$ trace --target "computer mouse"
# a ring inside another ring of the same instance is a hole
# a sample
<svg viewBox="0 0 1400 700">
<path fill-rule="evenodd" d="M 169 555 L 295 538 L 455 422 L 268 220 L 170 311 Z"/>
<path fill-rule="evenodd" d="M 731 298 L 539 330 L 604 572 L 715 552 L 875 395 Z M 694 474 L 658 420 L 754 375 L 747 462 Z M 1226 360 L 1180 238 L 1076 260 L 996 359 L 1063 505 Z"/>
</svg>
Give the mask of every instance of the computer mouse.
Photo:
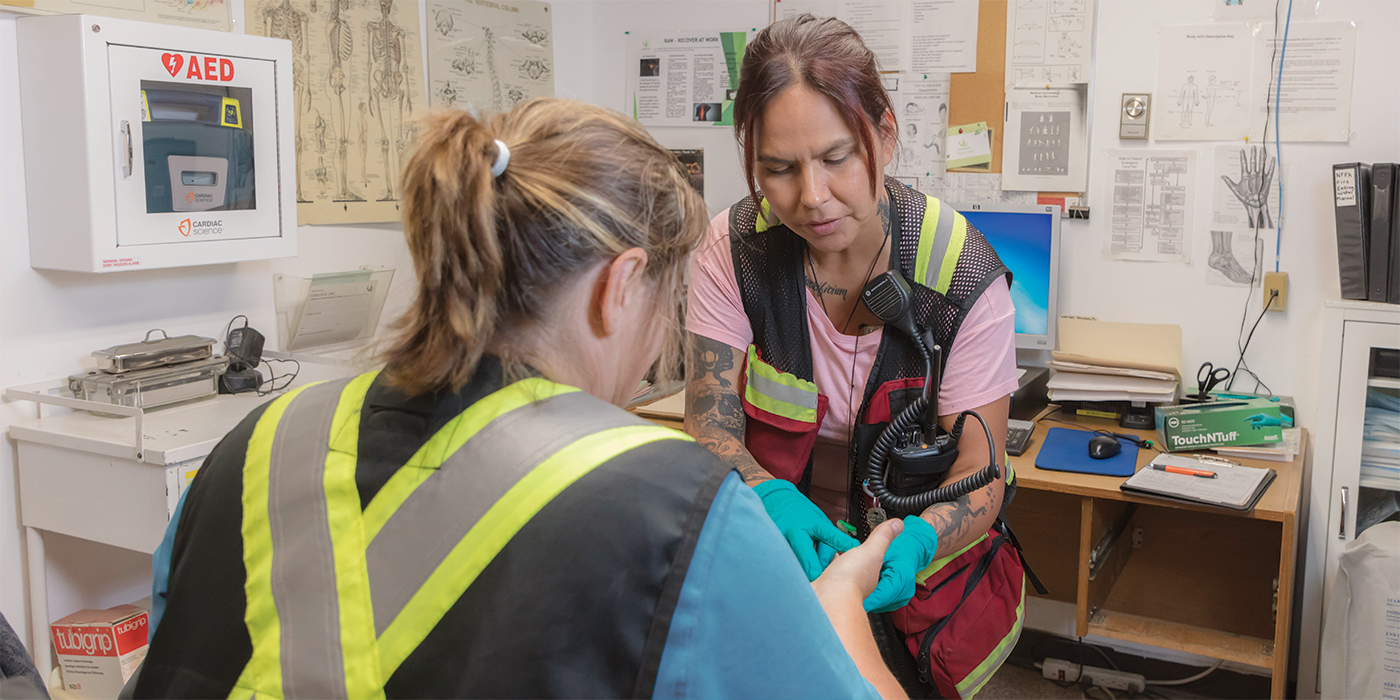
<svg viewBox="0 0 1400 700">
<path fill-rule="evenodd" d="M 1096 459 L 1106 459 L 1118 454 L 1121 450 L 1121 445 L 1119 439 L 1114 437 L 1103 435 L 1096 435 L 1088 442 L 1088 453 L 1091 458 Z"/>
</svg>

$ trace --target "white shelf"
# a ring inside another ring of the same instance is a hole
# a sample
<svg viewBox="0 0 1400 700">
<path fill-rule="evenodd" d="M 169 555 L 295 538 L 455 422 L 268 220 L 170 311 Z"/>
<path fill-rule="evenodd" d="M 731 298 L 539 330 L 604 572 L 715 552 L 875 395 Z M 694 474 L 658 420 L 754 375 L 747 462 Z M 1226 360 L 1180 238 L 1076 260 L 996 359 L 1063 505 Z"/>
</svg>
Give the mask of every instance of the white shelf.
<svg viewBox="0 0 1400 700">
<path fill-rule="evenodd" d="M 164 466 L 206 456 L 221 439 L 251 411 L 284 392 L 261 396 L 254 394 L 216 395 L 176 405 L 143 411 L 140 416 L 120 417 L 94 415 L 84 410 L 45 416 L 9 426 L 9 434 L 12 439 Z M 295 385 L 342 377 L 350 373 L 346 368 L 302 362 Z M 29 387 L 13 388 L 7 392 L 7 399 L 37 400 L 36 395 L 45 392 Z M 63 384 L 63 380 L 53 380 L 51 390 Z M 71 395 L 61 405 L 73 406 Z M 135 440 L 139 421 L 141 440 Z M 140 412 L 122 407 L 125 412 Z M 63 397 L 48 395 L 49 400 Z"/>
<path fill-rule="evenodd" d="M 1394 389 L 1400 390 L 1400 379 L 1395 379 L 1383 377 L 1369 377 L 1367 381 L 1367 387 Z"/>
</svg>

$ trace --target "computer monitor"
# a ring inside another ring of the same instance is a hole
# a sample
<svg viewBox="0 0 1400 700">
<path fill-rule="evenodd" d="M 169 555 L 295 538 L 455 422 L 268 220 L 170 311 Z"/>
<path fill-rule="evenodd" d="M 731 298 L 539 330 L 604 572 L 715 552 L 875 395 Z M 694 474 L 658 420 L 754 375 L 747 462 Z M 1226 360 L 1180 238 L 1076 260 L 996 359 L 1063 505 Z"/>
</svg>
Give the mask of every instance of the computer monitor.
<svg viewBox="0 0 1400 700">
<path fill-rule="evenodd" d="M 1061 209 L 1056 205 L 1023 205 L 976 203 L 972 204 L 950 204 L 958 211 L 985 237 L 1012 273 L 1011 295 L 1015 308 L 1016 348 L 1054 350 L 1056 330 Z"/>
</svg>

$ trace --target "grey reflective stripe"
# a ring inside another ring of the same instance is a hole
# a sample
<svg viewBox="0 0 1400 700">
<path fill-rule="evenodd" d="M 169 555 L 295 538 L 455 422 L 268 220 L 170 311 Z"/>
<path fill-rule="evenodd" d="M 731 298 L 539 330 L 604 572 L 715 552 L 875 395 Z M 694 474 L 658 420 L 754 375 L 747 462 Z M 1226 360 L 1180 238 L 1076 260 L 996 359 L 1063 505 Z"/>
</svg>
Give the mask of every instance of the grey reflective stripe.
<svg viewBox="0 0 1400 700">
<path fill-rule="evenodd" d="M 410 494 L 375 536 L 366 553 L 376 632 L 380 636 L 481 517 L 526 475 L 547 458 L 581 438 L 609 428 L 650 424 L 580 390 L 522 406 L 494 419 L 473 436 Z"/>
<path fill-rule="evenodd" d="M 272 547 L 271 588 L 280 623 L 281 670 L 285 697 L 345 698 L 347 694 L 339 619 L 339 595 L 335 574 L 334 546 L 329 529 L 324 478 L 332 420 L 342 392 L 349 380 L 319 384 L 305 389 L 290 402 L 275 431 L 270 455 L 268 512 Z"/>
<path fill-rule="evenodd" d="M 818 405 L 818 394 L 815 390 L 811 391 L 797 387 L 785 385 L 772 380 L 753 371 L 749 371 L 747 379 L 749 384 L 755 391 L 764 396 L 786 402 L 799 407 L 815 410 Z"/>
<path fill-rule="evenodd" d="M 952 238 L 955 213 L 953 207 L 946 203 L 940 202 L 938 218 L 935 230 L 933 243 L 927 263 L 926 279 L 922 283 L 927 287 L 933 290 L 937 287 L 944 257 L 945 257 Z"/>
</svg>

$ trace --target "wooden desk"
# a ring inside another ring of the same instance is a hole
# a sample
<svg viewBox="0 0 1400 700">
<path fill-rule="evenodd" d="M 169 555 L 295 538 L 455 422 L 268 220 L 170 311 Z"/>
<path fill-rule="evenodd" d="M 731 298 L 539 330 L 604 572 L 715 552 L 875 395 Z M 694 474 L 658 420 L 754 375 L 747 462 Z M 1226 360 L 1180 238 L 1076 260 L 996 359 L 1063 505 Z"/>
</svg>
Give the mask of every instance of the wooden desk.
<svg viewBox="0 0 1400 700">
<path fill-rule="evenodd" d="M 1010 458 L 1020 486 L 1007 515 L 1023 546 L 1027 560 L 1050 591 L 1048 598 L 1076 605 L 1077 635 L 1089 634 L 1223 659 L 1269 669 L 1272 673 L 1272 698 L 1282 698 L 1286 689 L 1291 607 L 1297 541 L 1296 516 L 1309 453 L 1305 430 L 1299 456 L 1291 462 L 1240 460 L 1248 466 L 1275 468 L 1279 475 L 1252 512 L 1247 513 L 1122 493 L 1119 487 L 1125 478 L 1046 471 L 1033 466 L 1049 427 L 1079 427 L 1133 433 L 1156 440 L 1151 431 L 1130 431 L 1104 419 L 1076 418 L 1072 423 L 1041 421 L 1024 456 Z M 1091 554 L 1101 539 L 1127 509 L 1136 508 L 1091 581 Z M 1157 454 L 1153 449 L 1139 449 L 1139 470 Z"/>
</svg>

